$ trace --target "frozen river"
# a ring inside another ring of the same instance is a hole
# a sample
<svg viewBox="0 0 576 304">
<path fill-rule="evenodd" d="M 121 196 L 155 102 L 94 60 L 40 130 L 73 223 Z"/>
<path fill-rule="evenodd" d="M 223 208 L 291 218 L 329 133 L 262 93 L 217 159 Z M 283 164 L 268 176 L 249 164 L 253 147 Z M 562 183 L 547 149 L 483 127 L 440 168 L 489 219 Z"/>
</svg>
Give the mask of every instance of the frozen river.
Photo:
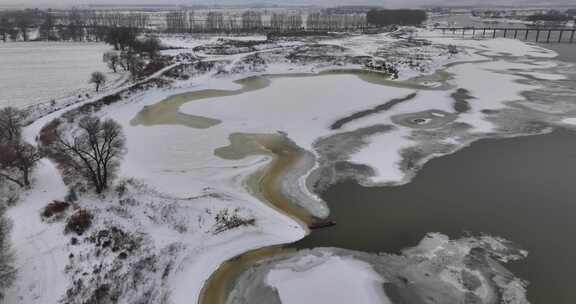
<svg viewBox="0 0 576 304">
<path fill-rule="evenodd" d="M 90 73 L 94 71 L 106 72 L 106 66 L 102 61 L 102 56 L 110 47 L 102 43 L 73 43 L 51 42 L 18 42 L 14 43 L 0 43 L 0 107 L 8 105 L 22 107 L 49 101 L 53 99 L 71 94 L 90 87 L 88 81 Z"/>
</svg>

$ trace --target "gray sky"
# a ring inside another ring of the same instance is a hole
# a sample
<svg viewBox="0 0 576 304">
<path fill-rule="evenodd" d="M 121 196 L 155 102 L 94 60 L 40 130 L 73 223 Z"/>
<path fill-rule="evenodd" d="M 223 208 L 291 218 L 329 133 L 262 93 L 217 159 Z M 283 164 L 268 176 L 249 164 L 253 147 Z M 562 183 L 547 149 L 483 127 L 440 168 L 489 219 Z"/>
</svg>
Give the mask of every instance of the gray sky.
<svg viewBox="0 0 576 304">
<path fill-rule="evenodd" d="M 576 5 L 576 0 L 0 0 L 0 7 L 18 6 L 21 7 L 64 7 L 89 4 L 179 4 L 185 5 L 202 4 L 221 4 L 223 5 L 236 4 L 262 3 L 283 5 L 288 3 L 295 4 L 308 3 L 306 4 L 325 5 L 362 4 L 380 5 L 388 7 L 414 7 L 422 5 L 505 5 L 537 5 L 541 6 L 554 5 Z"/>
</svg>

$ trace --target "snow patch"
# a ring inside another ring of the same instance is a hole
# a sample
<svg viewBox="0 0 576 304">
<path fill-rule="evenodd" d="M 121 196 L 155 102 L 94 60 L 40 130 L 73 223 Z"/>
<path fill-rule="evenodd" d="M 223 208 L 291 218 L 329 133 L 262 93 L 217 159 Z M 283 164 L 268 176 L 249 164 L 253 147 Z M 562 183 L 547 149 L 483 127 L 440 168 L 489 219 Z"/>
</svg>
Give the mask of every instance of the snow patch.
<svg viewBox="0 0 576 304">
<path fill-rule="evenodd" d="M 358 303 L 375 303 L 386 304 L 391 303 L 381 287 L 384 279 L 372 269 L 371 265 L 365 262 L 337 256 L 325 257 L 308 256 L 295 261 L 286 261 L 281 265 L 270 271 L 266 279 L 266 283 L 275 288 L 279 294 L 283 304 L 294 304 L 319 302 L 339 304 Z"/>
</svg>

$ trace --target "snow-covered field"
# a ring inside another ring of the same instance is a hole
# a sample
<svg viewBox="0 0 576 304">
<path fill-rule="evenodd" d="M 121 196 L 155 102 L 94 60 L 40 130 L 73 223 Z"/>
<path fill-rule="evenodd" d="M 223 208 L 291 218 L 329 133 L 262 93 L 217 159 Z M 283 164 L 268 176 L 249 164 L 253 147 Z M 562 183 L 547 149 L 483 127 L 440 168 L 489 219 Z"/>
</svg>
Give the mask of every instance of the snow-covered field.
<svg viewBox="0 0 576 304">
<path fill-rule="evenodd" d="M 97 115 L 115 119 L 124 127 L 128 149 L 119 174 L 124 178 L 136 178 L 125 198 L 113 192 L 103 197 L 83 196 L 79 204 L 97 216 L 96 225 L 88 233 L 92 236 L 113 226 L 136 239 L 139 246 L 128 258 L 120 258 L 116 252 L 96 247 L 89 240 L 73 246 L 61 235 L 61 223 L 48 224 L 33 215 L 44 205 L 65 195 L 65 186 L 58 181 L 56 169 L 46 160 L 36 174 L 35 187 L 8 215 L 16 221 L 25 214 L 31 218 L 14 226 L 14 237 L 18 265 L 22 270 L 16 286 L 7 293 L 14 303 L 52 303 L 59 297 L 74 302 L 89 297 L 114 278 L 124 282 L 108 288 L 121 293 L 120 303 L 128 303 L 147 298 L 159 303 L 197 303 L 204 284 L 223 262 L 250 250 L 297 241 L 308 232 L 302 223 L 270 206 L 253 183 L 254 174 L 265 170 L 273 158 L 270 152 L 257 154 L 232 146 L 232 134 L 271 134 L 284 136 L 316 157 L 316 166 L 308 173 L 321 172 L 321 178 L 332 178 L 331 174 L 347 174 L 367 184 L 405 183 L 425 160 L 457 150 L 483 136 L 515 136 L 543 129 L 530 130 L 533 120 L 552 125 L 572 123 L 576 112 L 569 75 L 562 74 L 566 67 L 552 61 L 554 52 L 510 39 L 472 40 L 438 37 L 432 31 L 397 35 L 358 36 L 310 42 L 284 42 L 255 48 L 246 53 L 222 55 L 197 52 L 208 60 L 224 62 L 217 70 L 186 80 L 173 81 L 171 86 L 138 92 L 99 111 Z M 267 282 L 278 289 L 283 303 L 301 303 L 305 298 L 327 296 L 348 299 L 333 289 L 342 290 L 365 303 L 386 303 L 386 294 L 375 286 L 386 281 L 371 271 L 367 263 L 333 257 L 313 268 L 298 271 L 280 270 L 273 271 Z M 177 106 L 179 119 L 209 118 L 216 123 L 198 128 L 179 120 L 163 123 L 143 124 L 134 119 L 142 112 L 155 106 L 156 115 L 171 115 L 170 100 L 177 94 L 209 90 L 238 91 L 241 85 L 234 81 L 250 76 L 272 74 L 293 74 L 268 78 L 271 83 L 261 88 L 227 96 L 209 95 Z M 337 69 L 362 68 L 358 60 L 361 56 L 384 60 L 391 55 L 400 72 L 400 80 L 394 81 L 355 74 L 322 73 L 315 76 L 296 75 L 302 72 L 315 73 Z M 193 47 L 221 42 L 212 38 L 199 40 L 169 36 L 163 41 L 181 49 L 167 53 L 190 52 Z M 216 216 L 222 213 L 238 215 L 252 224 L 221 230 Z M 346 270 L 351 277 L 299 293 L 300 288 L 334 277 L 334 270 Z M 45 118 L 28 127 L 25 138 L 32 141 L 49 118 Z M 237 149 L 238 159 L 225 159 L 214 153 L 222 147 Z M 63 291 L 83 277 L 89 285 L 66 296 Z M 337 172 L 336 163 L 351 164 L 358 172 Z M 33 276 L 38 269 L 50 269 L 51 277 Z M 144 280 L 134 269 L 148 262 L 152 270 L 144 267 Z M 458 47 L 458 54 L 448 54 L 449 45 Z M 404 56 L 413 57 L 420 63 L 398 60 Z M 406 36 L 428 40 L 430 44 L 416 42 Z M 300 178 L 302 188 L 308 183 L 306 174 Z M 246 147 L 259 146 L 259 142 L 246 142 Z M 54 240 L 38 245 L 40 235 L 42 240 Z M 66 262 L 62 255 L 74 255 Z M 311 194 L 312 188 L 301 191 Z"/>
<path fill-rule="evenodd" d="M 11 106 L 24 107 L 40 103 L 44 103 L 72 95 L 83 95 L 87 93 L 92 94 L 94 85 L 89 84 L 90 74 L 95 71 L 100 71 L 106 73 L 111 83 L 119 76 L 111 73 L 102 60 L 104 52 L 110 50 L 110 46 L 100 43 L 33 42 L 0 43 L 0 102 L 0 106 Z"/>
</svg>

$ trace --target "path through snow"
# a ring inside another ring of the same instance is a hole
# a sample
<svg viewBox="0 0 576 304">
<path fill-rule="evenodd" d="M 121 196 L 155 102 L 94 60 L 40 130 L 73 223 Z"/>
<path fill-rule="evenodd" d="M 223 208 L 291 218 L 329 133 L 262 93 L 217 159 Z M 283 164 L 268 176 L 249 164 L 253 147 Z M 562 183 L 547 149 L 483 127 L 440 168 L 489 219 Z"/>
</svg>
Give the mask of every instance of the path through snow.
<svg viewBox="0 0 576 304">
<path fill-rule="evenodd" d="M 6 303 L 44 304 L 57 303 L 60 297 L 64 294 L 67 284 L 64 269 L 67 263 L 66 248 L 67 239 L 62 234 L 63 228 L 61 223 L 48 224 L 41 221 L 40 210 L 53 200 L 62 199 L 66 194 L 67 189 L 53 163 L 45 159 L 40 162 L 35 175 L 34 188 L 23 195 L 18 204 L 8 210 L 7 217 L 13 221 L 13 227 L 10 235 L 15 255 L 15 265 L 17 269 L 17 279 L 15 283 L 6 293 Z"/>
</svg>

